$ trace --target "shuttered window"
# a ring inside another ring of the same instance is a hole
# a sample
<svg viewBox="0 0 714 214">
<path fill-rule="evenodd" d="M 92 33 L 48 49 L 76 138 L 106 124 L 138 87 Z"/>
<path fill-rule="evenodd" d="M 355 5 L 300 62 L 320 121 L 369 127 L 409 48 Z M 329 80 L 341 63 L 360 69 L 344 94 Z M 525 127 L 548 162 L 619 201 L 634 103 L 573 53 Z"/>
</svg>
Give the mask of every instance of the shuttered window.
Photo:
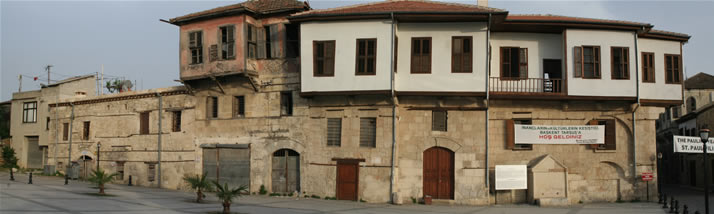
<svg viewBox="0 0 714 214">
<path fill-rule="evenodd" d="M 62 139 L 65 141 L 69 140 L 68 139 L 69 133 L 69 127 L 68 129 L 69 123 L 63 123 L 63 135 Z"/>
<path fill-rule="evenodd" d="M 342 118 L 327 118 L 327 145 L 330 146 L 341 146 L 341 132 Z"/>
<path fill-rule="evenodd" d="M 447 131 L 447 120 L 448 114 L 447 116 L 447 111 L 439 110 L 434 110 L 436 111 L 432 111 L 432 131 Z"/>
<path fill-rule="evenodd" d="M 581 46 L 579 47 L 574 47 L 574 65 L 575 77 L 580 77 L 584 78 L 597 79 L 601 78 L 600 65 L 600 46 Z"/>
<path fill-rule="evenodd" d="M 516 144 L 515 139 L 515 124 L 524 125 L 532 125 L 532 120 L 530 119 L 508 119 L 510 120 L 506 120 L 506 137 L 507 149 L 516 150 L 532 150 L 534 145 L 530 144 Z"/>
<path fill-rule="evenodd" d="M 357 39 L 356 58 L 356 75 L 376 75 L 376 53 L 377 39 Z"/>
<path fill-rule="evenodd" d="M 237 117 L 244 117 L 245 115 L 245 97 L 243 96 L 236 96 L 234 100 L 234 116 Z"/>
<path fill-rule="evenodd" d="M 335 40 L 331 41 L 313 41 L 313 76 L 334 76 L 334 72 L 335 44 Z"/>
<path fill-rule="evenodd" d="M 189 46 L 191 57 L 191 64 L 201 64 L 203 61 L 203 57 L 202 36 L 202 31 L 196 31 L 194 32 L 190 32 L 189 35 Z"/>
<path fill-rule="evenodd" d="M 256 58 L 257 56 L 257 32 L 256 27 L 250 24 L 248 24 L 247 23 L 245 32 L 246 31 L 248 51 L 247 56 L 248 54 L 248 58 Z"/>
<path fill-rule="evenodd" d="M 472 48 L 472 36 L 466 37 L 452 37 L 452 58 L 451 56 L 452 62 L 452 73 L 472 73 L 472 64 L 473 62 L 472 57 L 473 53 Z"/>
<path fill-rule="evenodd" d="M 143 112 L 141 113 L 140 114 L 140 134 L 149 134 L 149 112 Z"/>
<path fill-rule="evenodd" d="M 85 121 L 84 123 L 83 121 L 83 132 L 82 139 L 84 140 L 88 140 L 90 135 L 90 123 L 89 121 Z"/>
<path fill-rule="evenodd" d="M 360 147 L 368 147 L 375 148 L 376 146 L 376 118 L 360 118 Z"/>
<path fill-rule="evenodd" d="M 154 163 L 148 163 L 147 166 L 147 179 L 149 182 L 153 182 L 155 180 L 155 176 L 156 172 L 155 165 Z"/>
<path fill-rule="evenodd" d="M 642 52 L 642 70 L 643 82 L 647 82 L 654 83 L 655 81 L 655 74 L 654 57 L 654 53 L 650 52 Z"/>
<path fill-rule="evenodd" d="M 672 84 L 680 84 L 682 75 L 681 72 L 681 56 L 679 55 L 665 54 L 665 83 Z"/>
<path fill-rule="evenodd" d="M 218 97 L 208 97 L 207 100 L 206 111 L 208 120 L 209 119 L 214 118 L 218 118 Z"/>
<path fill-rule="evenodd" d="M 228 26 L 219 27 L 221 39 L 221 59 L 231 59 L 235 58 L 235 40 L 234 36 L 235 32 L 235 27 L 232 25 Z"/>
<path fill-rule="evenodd" d="M 605 143 L 603 144 L 592 144 L 590 145 L 592 149 L 603 150 L 616 150 L 616 121 L 613 119 L 607 119 L 605 120 L 593 120 L 589 121 L 588 125 L 604 125 L 605 127 Z"/>
<path fill-rule="evenodd" d="M 279 36 L 281 32 L 278 24 L 275 24 L 264 27 L 265 45 L 265 58 L 271 59 L 274 58 L 279 58 L 283 57 L 282 49 L 280 43 Z"/>
<path fill-rule="evenodd" d="M 431 51 L 432 47 L 431 42 L 431 37 L 425 37 L 423 38 L 412 38 L 411 65 L 411 73 L 431 73 Z"/>
<path fill-rule="evenodd" d="M 182 112 L 180 111 L 173 111 L 172 114 L 172 132 L 180 132 L 181 130 L 181 120 Z"/>
<path fill-rule="evenodd" d="M 501 79 L 526 79 L 528 76 L 528 52 L 527 48 L 511 47 L 500 47 L 501 73 Z"/>
<path fill-rule="evenodd" d="M 629 47 L 611 47 L 611 79 L 629 79 Z"/>
</svg>

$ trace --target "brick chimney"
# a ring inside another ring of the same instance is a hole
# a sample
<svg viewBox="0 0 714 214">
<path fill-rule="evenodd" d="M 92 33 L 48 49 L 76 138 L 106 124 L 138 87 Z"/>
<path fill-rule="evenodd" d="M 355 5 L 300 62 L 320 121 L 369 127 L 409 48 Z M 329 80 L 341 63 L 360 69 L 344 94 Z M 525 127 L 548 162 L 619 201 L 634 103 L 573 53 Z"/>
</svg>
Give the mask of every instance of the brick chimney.
<svg viewBox="0 0 714 214">
<path fill-rule="evenodd" d="M 477 0 L 477 5 L 479 6 L 488 7 L 488 0 Z"/>
</svg>

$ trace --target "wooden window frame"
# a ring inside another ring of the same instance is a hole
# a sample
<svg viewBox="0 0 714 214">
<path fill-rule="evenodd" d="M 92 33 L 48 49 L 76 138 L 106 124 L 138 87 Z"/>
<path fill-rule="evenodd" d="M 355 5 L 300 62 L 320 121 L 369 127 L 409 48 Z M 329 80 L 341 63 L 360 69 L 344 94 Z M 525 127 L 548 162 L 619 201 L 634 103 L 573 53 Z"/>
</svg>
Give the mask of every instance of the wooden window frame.
<svg viewBox="0 0 714 214">
<path fill-rule="evenodd" d="M 682 84 L 682 58 L 680 54 L 664 54 L 664 61 L 665 69 L 664 67 L 665 83 L 668 84 Z M 678 65 L 676 69 L 678 70 L 675 73 L 674 60 L 674 59 L 671 60 L 673 64 L 669 65 L 667 64 L 667 60 L 671 57 L 672 58 L 677 57 L 677 61 Z M 672 69 L 672 75 L 671 77 L 668 73 L 668 69 Z M 674 76 L 678 76 L 678 81 L 674 81 L 674 79 L 670 79 L 676 77 Z"/>
<path fill-rule="evenodd" d="M 359 147 L 362 148 L 376 148 L 377 140 L 377 126 L 378 120 L 377 122 L 377 117 L 360 117 L 360 124 L 359 143 Z M 365 128 L 375 129 L 374 130 L 374 138 L 372 139 L 363 139 L 362 136 L 363 136 L 362 132 L 363 132 Z M 374 122 L 374 127 L 363 127 L 362 125 L 362 121 L 363 119 L 368 120 L 373 120 Z M 367 143 L 362 143 L 365 142 Z"/>
<path fill-rule="evenodd" d="M 411 58 L 410 62 L 410 74 L 431 74 L 433 46 L 432 37 L 413 37 L 411 40 L 411 50 L 410 54 Z M 414 42 L 418 40 L 420 45 L 421 50 L 418 55 L 414 53 L 415 49 Z M 428 55 L 423 53 L 424 51 L 424 41 L 429 41 L 429 51 Z M 428 66 L 423 65 L 424 61 L 425 62 L 424 58 L 428 58 Z M 417 57 L 419 57 L 421 61 L 417 61 Z M 418 62 L 419 65 L 417 66 L 414 65 Z M 420 66 L 420 69 L 415 68 Z"/>
<path fill-rule="evenodd" d="M 182 111 L 178 110 L 176 111 L 172 111 L 172 132 L 180 132 L 181 130 L 181 123 Z"/>
<path fill-rule="evenodd" d="M 62 136 L 63 141 L 68 141 L 69 133 L 69 123 L 63 123 L 63 138 Z"/>
<path fill-rule="evenodd" d="M 90 121 L 84 121 L 83 124 L 83 131 L 82 140 L 89 140 L 90 134 Z"/>
<path fill-rule="evenodd" d="M 473 36 L 454 36 L 452 37 L 451 60 L 451 73 L 473 73 Z M 468 38 L 470 50 L 467 54 L 463 50 L 463 46 L 464 48 L 463 41 Z M 461 40 L 462 44 L 461 51 L 460 53 L 455 53 L 456 49 L 456 40 Z M 471 62 L 471 66 L 468 70 L 464 68 L 467 61 Z M 454 65 L 456 58 L 460 58 L 461 65 Z M 455 66 L 461 68 L 459 69 L 455 69 Z"/>
<path fill-rule="evenodd" d="M 432 126 L 431 130 L 434 131 L 447 132 L 448 130 L 448 111 L 444 110 L 433 110 L 432 113 Z M 443 117 L 443 121 L 438 121 L 436 115 L 437 112 L 441 112 L 444 114 Z M 443 128 L 440 127 L 438 123 L 443 123 Z"/>
<path fill-rule="evenodd" d="M 206 102 L 206 118 L 209 119 L 217 119 L 219 116 L 219 105 L 218 107 L 219 102 L 219 98 L 216 96 L 208 96 Z"/>
<path fill-rule="evenodd" d="M 326 122 L 327 128 L 327 137 L 326 135 L 327 146 L 341 147 L 342 127 L 342 118 L 327 118 Z M 330 127 L 330 120 L 339 120 L 339 129 L 337 130 L 332 130 L 338 133 L 332 133 Z M 336 139 L 331 139 L 331 137 L 336 137 L 330 135 L 334 135 L 336 134 L 340 137 L 334 138 Z M 335 141 L 330 141 L 333 140 Z"/>
<path fill-rule="evenodd" d="M 237 118 L 244 117 L 245 117 L 245 96 L 241 95 L 239 96 L 235 96 L 234 99 L 233 112 L 233 116 Z"/>
<path fill-rule="evenodd" d="M 511 150 L 514 151 L 529 151 L 533 150 L 533 144 L 516 144 L 515 141 L 515 127 L 516 121 L 529 121 L 526 123 L 532 124 L 532 119 L 526 118 L 513 118 L 515 119 L 510 119 L 506 120 L 506 148 Z M 529 146 L 518 146 L 518 147 L 515 145 L 531 145 Z M 523 122 L 521 122 L 517 124 L 523 124 Z"/>
<path fill-rule="evenodd" d="M 617 127 L 615 119 L 594 119 L 590 121 L 589 120 L 588 125 L 605 125 L 605 137 L 604 135 L 605 144 L 589 144 L 590 148 L 596 150 L 617 150 Z"/>
<path fill-rule="evenodd" d="M 585 45 L 579 46 L 574 47 L 574 62 L 574 67 L 579 67 L 580 73 L 578 74 L 577 69 L 573 69 L 576 71 L 574 77 L 585 79 L 601 79 L 602 77 L 601 54 L 601 50 L 600 46 Z M 586 48 L 593 48 L 593 62 L 589 63 L 593 65 L 593 77 L 586 77 L 585 65 L 586 65 L 584 54 Z M 580 50 L 580 56 L 575 55 L 575 50 L 579 48 Z"/>
<path fill-rule="evenodd" d="M 376 75 L 377 63 L 377 38 L 366 38 L 364 39 L 356 39 L 355 65 L 355 76 L 367 76 Z M 374 55 L 369 55 L 369 42 L 374 42 Z M 365 48 L 364 55 L 360 55 L 360 42 L 365 42 Z M 369 69 L 368 64 L 369 59 L 373 59 L 372 70 L 374 72 L 368 72 Z M 360 71 L 359 65 L 362 61 L 364 64 L 364 71 Z"/>
<path fill-rule="evenodd" d="M 629 52 L 629 47 L 611 46 L 611 79 L 614 80 L 629 80 L 630 78 L 630 71 L 629 67 L 630 63 L 629 64 L 630 59 Z M 619 51 L 622 57 L 621 58 L 620 62 L 615 62 L 615 52 L 616 52 Z M 615 69 L 616 67 L 620 67 L 623 76 L 621 77 L 616 76 Z"/>
<path fill-rule="evenodd" d="M 642 75 L 643 77 L 642 82 L 647 83 L 654 83 L 656 82 L 655 69 L 655 56 L 654 52 L 643 52 L 641 53 L 642 57 Z M 650 78 L 645 78 L 645 77 L 649 77 Z"/>
<path fill-rule="evenodd" d="M 196 31 L 192 31 L 188 32 L 189 48 L 190 61 L 189 64 L 191 65 L 195 65 L 202 64 L 204 60 L 203 47 L 203 32 L 202 30 L 198 30 Z M 195 44 L 191 38 L 194 34 L 198 37 L 201 37 L 195 39 Z M 195 54 L 194 56 L 194 52 L 195 50 Z"/>
<path fill-rule="evenodd" d="M 37 101 L 33 101 L 29 102 L 23 102 L 22 109 L 23 107 L 22 116 L 22 122 L 25 123 L 36 123 L 37 121 Z"/>
<path fill-rule="evenodd" d="M 528 48 L 516 47 L 508 46 L 500 47 L 499 57 L 500 65 L 500 80 L 519 80 L 528 79 Z M 517 77 L 507 76 L 505 74 L 504 64 L 508 64 L 510 69 L 507 71 L 510 72 L 512 68 L 514 63 L 509 58 L 508 63 L 503 62 L 505 58 L 503 56 L 504 50 L 508 50 L 510 56 L 512 56 L 512 49 L 518 49 L 519 58 L 518 67 L 518 72 L 519 72 Z M 520 57 L 521 51 L 525 51 L 525 56 L 526 62 L 521 62 Z M 521 72 L 521 66 L 525 66 L 526 70 Z"/>
<path fill-rule="evenodd" d="M 294 97 L 292 93 L 292 91 L 284 91 L 280 92 L 280 116 L 293 116 L 294 111 Z M 285 107 L 285 113 L 283 110 Z"/>
<path fill-rule="evenodd" d="M 249 23 L 245 23 L 246 47 L 246 58 L 252 59 L 256 59 L 258 56 L 257 51 L 257 27 Z"/>
<path fill-rule="evenodd" d="M 224 25 L 219 27 L 218 32 L 219 39 L 220 45 L 220 60 L 231 60 L 236 58 L 235 49 L 235 25 Z M 228 33 L 229 30 L 233 32 Z M 223 32 L 225 29 L 226 33 Z M 229 54 L 229 50 L 231 50 L 230 52 Z"/>
<path fill-rule="evenodd" d="M 321 41 L 313 40 L 313 77 L 334 77 L 335 69 L 335 60 L 336 44 L 335 40 L 327 40 Z M 318 48 L 318 44 L 322 44 L 323 50 L 323 57 L 319 58 L 317 54 Z M 319 59 L 323 61 L 323 70 L 322 74 L 318 73 L 318 63 Z M 328 47 L 331 43 L 333 47 L 332 52 L 328 52 Z M 331 72 L 326 72 L 331 69 Z"/>
</svg>

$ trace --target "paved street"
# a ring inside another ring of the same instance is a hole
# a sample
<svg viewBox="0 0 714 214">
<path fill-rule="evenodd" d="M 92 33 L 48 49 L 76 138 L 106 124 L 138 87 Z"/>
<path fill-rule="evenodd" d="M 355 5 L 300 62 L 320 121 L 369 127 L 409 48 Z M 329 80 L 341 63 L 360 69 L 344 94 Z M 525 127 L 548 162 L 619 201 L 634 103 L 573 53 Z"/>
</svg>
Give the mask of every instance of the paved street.
<svg viewBox="0 0 714 214">
<path fill-rule="evenodd" d="M 679 201 L 681 207 L 685 204 L 689 207 L 690 213 L 692 213 L 697 210 L 704 214 L 704 199 L 703 190 L 686 186 L 674 185 L 665 185 L 662 189 L 664 194 L 667 194 L 669 203 L 670 197 L 674 196 L 675 200 Z M 710 212 L 714 210 L 714 194 L 710 193 L 709 198 L 709 206 Z"/>
<path fill-rule="evenodd" d="M 198 204 L 191 202 L 196 197 L 193 193 L 150 188 L 108 185 L 107 192 L 115 196 L 101 197 L 86 194 L 98 191 L 90 184 L 72 180 L 68 186 L 63 185 L 63 179 L 58 177 L 35 176 L 32 185 L 27 184 L 27 174 L 16 175 L 16 181 L 10 181 L 8 172 L 1 172 L 0 177 L 0 213 L 4 214 L 17 213 L 207 213 L 221 211 L 221 206 L 214 196 L 209 196 L 206 203 Z M 506 214 L 515 213 L 544 214 L 574 214 L 607 213 L 611 214 L 642 213 L 665 213 L 657 203 L 623 203 L 578 205 L 567 208 L 543 208 L 527 205 L 491 206 L 487 207 L 471 206 L 457 206 L 435 205 L 430 206 L 409 204 L 405 205 L 374 204 L 342 201 L 328 201 L 320 199 L 288 198 L 281 198 L 261 196 L 247 196 L 239 199 L 232 207 L 232 212 L 243 213 L 407 213 L 411 214 L 422 213 L 463 213 Z"/>
</svg>

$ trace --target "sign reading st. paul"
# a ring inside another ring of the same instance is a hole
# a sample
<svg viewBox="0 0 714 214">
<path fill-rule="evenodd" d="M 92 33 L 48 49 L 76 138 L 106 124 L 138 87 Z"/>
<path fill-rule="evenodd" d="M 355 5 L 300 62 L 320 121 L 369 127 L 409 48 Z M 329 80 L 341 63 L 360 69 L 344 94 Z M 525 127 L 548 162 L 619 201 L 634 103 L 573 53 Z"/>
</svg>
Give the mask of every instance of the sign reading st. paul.
<svg viewBox="0 0 714 214">
<path fill-rule="evenodd" d="M 673 136 L 674 152 L 677 153 L 703 153 L 703 144 L 700 137 L 678 136 Z M 714 153 L 714 138 L 709 138 L 707 145 L 707 153 Z"/>
</svg>

